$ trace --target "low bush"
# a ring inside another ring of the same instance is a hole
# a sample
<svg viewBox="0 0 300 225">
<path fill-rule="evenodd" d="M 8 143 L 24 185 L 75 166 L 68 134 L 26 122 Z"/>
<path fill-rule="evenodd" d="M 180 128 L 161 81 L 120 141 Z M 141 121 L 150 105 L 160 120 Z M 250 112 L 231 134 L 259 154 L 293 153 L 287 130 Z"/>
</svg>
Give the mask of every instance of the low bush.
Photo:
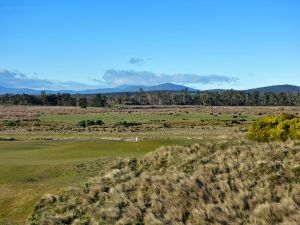
<svg viewBox="0 0 300 225">
<path fill-rule="evenodd" d="M 277 117 L 275 116 L 270 116 L 264 117 L 253 123 L 249 129 L 248 137 L 253 140 L 262 141 L 267 142 L 265 141 L 269 141 L 280 140 L 285 141 L 288 139 L 300 139 L 300 117 L 290 114 L 284 113 Z"/>
<path fill-rule="evenodd" d="M 91 126 L 95 125 L 95 121 L 93 120 L 86 120 L 86 126 Z"/>
<path fill-rule="evenodd" d="M 96 120 L 95 123 L 97 125 L 103 125 L 105 123 L 101 120 Z"/>
<path fill-rule="evenodd" d="M 102 125 L 105 123 L 101 120 L 99 119 L 97 120 L 83 120 L 79 122 L 79 126 L 84 127 L 96 125 Z"/>
<path fill-rule="evenodd" d="M 20 124 L 20 120 L 7 120 L 3 121 L 3 124 L 8 127 L 13 127 L 21 125 Z"/>
<path fill-rule="evenodd" d="M 120 122 L 116 123 L 116 125 L 128 127 L 132 126 L 136 126 L 141 125 L 141 123 L 133 122 L 121 121 L 123 122 Z"/>
<path fill-rule="evenodd" d="M 87 121 L 83 120 L 79 122 L 79 126 L 84 127 L 86 127 L 86 122 Z"/>
</svg>

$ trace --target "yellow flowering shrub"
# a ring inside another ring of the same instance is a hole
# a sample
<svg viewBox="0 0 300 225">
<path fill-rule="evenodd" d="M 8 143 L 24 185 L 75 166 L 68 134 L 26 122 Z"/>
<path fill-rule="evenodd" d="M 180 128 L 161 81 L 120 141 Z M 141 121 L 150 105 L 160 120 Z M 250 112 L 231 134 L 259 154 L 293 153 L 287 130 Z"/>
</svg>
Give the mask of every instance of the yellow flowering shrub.
<svg viewBox="0 0 300 225">
<path fill-rule="evenodd" d="M 300 139 L 300 117 L 296 117 L 295 115 L 283 113 L 277 117 L 275 116 L 270 116 L 264 117 L 255 122 L 250 126 L 248 136 L 251 139 L 259 141 L 264 141 L 264 142 L 268 141 L 279 140 L 285 141 L 288 139 Z"/>
</svg>

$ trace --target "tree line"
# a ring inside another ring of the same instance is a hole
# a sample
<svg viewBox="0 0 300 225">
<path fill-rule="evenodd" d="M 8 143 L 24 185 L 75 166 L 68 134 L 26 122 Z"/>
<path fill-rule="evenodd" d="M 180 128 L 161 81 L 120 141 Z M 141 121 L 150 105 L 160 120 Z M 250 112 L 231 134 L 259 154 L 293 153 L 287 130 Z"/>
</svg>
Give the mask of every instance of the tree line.
<svg viewBox="0 0 300 225">
<path fill-rule="evenodd" d="M 249 93 L 240 91 L 230 90 L 219 92 L 189 92 L 187 89 L 179 92 L 159 91 L 155 92 L 144 92 L 141 88 L 139 92 L 131 93 L 98 94 L 92 95 L 51 94 L 47 94 L 42 91 L 40 95 L 18 94 L 10 94 L 0 95 L 0 105 L 30 105 L 53 106 L 78 106 L 83 108 L 90 107 L 106 107 L 118 105 L 192 105 L 215 106 L 300 106 L 300 93 L 274 93 L 270 92 L 266 93 L 252 92 Z"/>
</svg>

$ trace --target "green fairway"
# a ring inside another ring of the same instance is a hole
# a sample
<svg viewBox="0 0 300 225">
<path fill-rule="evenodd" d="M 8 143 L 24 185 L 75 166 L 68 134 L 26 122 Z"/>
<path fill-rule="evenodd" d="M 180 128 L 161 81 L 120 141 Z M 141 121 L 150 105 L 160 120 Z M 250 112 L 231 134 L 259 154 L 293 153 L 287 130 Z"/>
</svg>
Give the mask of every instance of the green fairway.
<svg viewBox="0 0 300 225">
<path fill-rule="evenodd" d="M 37 199 L 47 192 L 56 193 L 73 184 L 77 184 L 96 174 L 99 167 L 109 164 L 110 160 L 114 160 L 119 157 L 138 156 L 153 150 L 162 145 L 183 144 L 190 144 L 196 142 L 196 140 L 145 140 L 138 142 L 131 142 L 111 140 L 100 140 L 88 141 L 73 140 L 65 141 L 31 141 L 1 142 L 0 151 L 0 224 L 21 224 L 30 213 Z"/>
</svg>

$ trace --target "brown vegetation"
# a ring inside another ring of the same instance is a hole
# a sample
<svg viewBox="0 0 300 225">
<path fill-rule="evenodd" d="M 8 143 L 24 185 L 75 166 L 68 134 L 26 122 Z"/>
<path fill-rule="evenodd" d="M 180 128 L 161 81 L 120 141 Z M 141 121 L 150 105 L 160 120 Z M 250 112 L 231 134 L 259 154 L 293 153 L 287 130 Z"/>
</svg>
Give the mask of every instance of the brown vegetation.
<svg viewBox="0 0 300 225">
<path fill-rule="evenodd" d="M 300 146 L 291 142 L 286 143 L 260 144 L 249 142 L 244 142 L 233 145 L 226 143 L 215 145 L 195 145 L 186 147 L 175 146 L 171 147 L 163 147 L 152 153 L 140 158 L 132 158 L 115 163 L 110 170 L 100 171 L 99 175 L 80 188 L 73 188 L 59 196 L 47 195 L 38 202 L 30 220 L 30 225 L 45 224 L 143 224 L 147 225 L 162 224 L 218 224 L 222 225 L 231 224 L 247 224 L 266 225 L 273 224 L 296 225 L 300 222 Z"/>
<path fill-rule="evenodd" d="M 57 107 L 41 106 L 0 106 L 0 120 L 10 119 L 31 118 L 36 118 L 42 115 L 58 115 L 79 114 L 100 113 L 111 112 L 130 113 L 139 112 L 145 110 L 151 113 L 173 113 L 184 112 L 196 112 L 218 114 L 236 114 L 240 113 L 247 114 L 254 114 L 259 115 L 268 114 L 279 114 L 283 112 L 288 112 L 294 114 L 299 114 L 299 107 L 281 106 L 268 107 L 260 106 L 255 107 L 251 106 L 250 107 L 244 106 L 179 106 L 126 106 L 126 108 L 95 108 L 91 107 L 84 109 L 77 107 L 65 107 L 61 106 Z"/>
</svg>

